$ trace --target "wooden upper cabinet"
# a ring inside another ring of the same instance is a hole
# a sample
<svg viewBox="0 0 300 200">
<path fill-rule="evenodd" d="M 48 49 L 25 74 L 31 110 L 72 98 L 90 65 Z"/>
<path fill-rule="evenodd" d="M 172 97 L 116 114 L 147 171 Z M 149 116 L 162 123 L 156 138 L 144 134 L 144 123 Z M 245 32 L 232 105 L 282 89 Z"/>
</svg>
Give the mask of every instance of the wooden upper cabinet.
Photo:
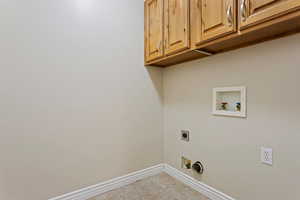
<svg viewBox="0 0 300 200">
<path fill-rule="evenodd" d="M 258 24 L 276 17 L 282 15 L 300 8 L 300 0 L 240 0 L 241 26 L 243 28 L 245 28 L 249 26 Z"/>
<path fill-rule="evenodd" d="M 146 61 L 149 61 L 154 60 L 160 58 L 164 55 L 163 48 L 163 0 L 147 0 L 145 3 L 145 57 Z"/>
<path fill-rule="evenodd" d="M 236 31 L 236 0 L 201 0 L 202 14 L 202 20 L 201 18 L 202 24 L 202 41 L 214 39 Z"/>
<path fill-rule="evenodd" d="M 168 55 L 184 50 L 189 48 L 190 44 L 189 23 L 189 0 L 164 0 L 164 12 L 165 16 L 164 25 L 164 35 L 165 39 L 164 46 L 165 54 Z"/>
<path fill-rule="evenodd" d="M 300 32 L 300 0 L 145 0 L 145 65 L 166 66 L 168 66 L 186 61 L 204 57 L 257 43 L 279 37 L 285 34 Z"/>
</svg>

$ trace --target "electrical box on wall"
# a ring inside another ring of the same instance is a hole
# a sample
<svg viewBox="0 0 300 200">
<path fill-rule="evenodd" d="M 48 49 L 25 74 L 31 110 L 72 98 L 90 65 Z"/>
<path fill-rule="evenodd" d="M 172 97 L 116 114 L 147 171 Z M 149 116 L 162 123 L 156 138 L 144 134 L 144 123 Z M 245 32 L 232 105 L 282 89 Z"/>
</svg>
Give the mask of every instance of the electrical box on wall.
<svg viewBox="0 0 300 200">
<path fill-rule="evenodd" d="M 246 87 L 224 87 L 222 88 L 214 88 L 213 91 L 213 114 L 216 115 L 228 116 L 237 117 L 246 117 Z"/>
<path fill-rule="evenodd" d="M 182 156 L 181 161 L 181 167 L 184 169 L 191 169 L 192 165 L 192 161 L 187 158 Z"/>
</svg>

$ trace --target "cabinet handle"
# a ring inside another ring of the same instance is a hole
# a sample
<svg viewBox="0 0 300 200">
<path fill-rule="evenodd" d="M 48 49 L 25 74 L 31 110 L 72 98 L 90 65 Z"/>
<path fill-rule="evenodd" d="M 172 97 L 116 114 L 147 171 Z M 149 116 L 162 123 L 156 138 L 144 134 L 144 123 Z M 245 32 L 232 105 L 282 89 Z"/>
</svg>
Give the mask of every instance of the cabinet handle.
<svg viewBox="0 0 300 200">
<path fill-rule="evenodd" d="M 200 1 L 202 0 L 197 0 L 197 8 L 200 9 Z"/>
<path fill-rule="evenodd" d="M 245 21 L 247 17 L 247 11 L 246 0 L 241 0 L 241 4 L 240 8 L 242 21 Z"/>
<path fill-rule="evenodd" d="M 205 22 L 203 16 L 201 18 L 201 22 L 204 27 L 205 27 Z"/>
<path fill-rule="evenodd" d="M 160 41 L 157 47 L 160 53 L 161 50 L 162 42 L 163 41 Z"/>
<path fill-rule="evenodd" d="M 233 18 L 232 7 L 230 4 L 227 9 L 227 19 L 230 27 L 231 26 L 233 25 Z"/>
</svg>

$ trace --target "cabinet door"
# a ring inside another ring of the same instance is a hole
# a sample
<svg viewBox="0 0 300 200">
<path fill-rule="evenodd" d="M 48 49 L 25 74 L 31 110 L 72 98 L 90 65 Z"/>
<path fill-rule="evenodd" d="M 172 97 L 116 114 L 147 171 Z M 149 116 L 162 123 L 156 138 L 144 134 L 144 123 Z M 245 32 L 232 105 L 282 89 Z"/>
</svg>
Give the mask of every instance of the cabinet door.
<svg viewBox="0 0 300 200">
<path fill-rule="evenodd" d="M 233 32 L 236 31 L 236 0 L 202 0 L 202 40 L 207 40 L 216 38 Z"/>
<path fill-rule="evenodd" d="M 199 44 L 201 43 L 202 39 L 201 37 L 202 33 L 202 29 L 201 14 L 202 10 L 201 3 L 202 0 L 191 0 L 190 3 L 190 25 L 191 43 L 191 47 L 192 49 L 196 49 Z"/>
<path fill-rule="evenodd" d="M 278 16 L 289 12 L 300 8 L 300 0 L 240 0 L 241 23 L 241 25 L 242 29 L 243 28 L 263 22 L 271 19 Z"/>
<path fill-rule="evenodd" d="M 150 61 L 162 57 L 164 53 L 163 52 L 163 0 L 147 0 L 145 3 L 145 57 L 146 61 Z"/>
<path fill-rule="evenodd" d="M 165 35 L 165 54 L 168 55 L 172 54 L 186 49 L 189 48 L 189 0 L 165 0 L 164 10 L 165 16 L 165 21 L 164 19 L 165 27 L 164 25 Z"/>
</svg>

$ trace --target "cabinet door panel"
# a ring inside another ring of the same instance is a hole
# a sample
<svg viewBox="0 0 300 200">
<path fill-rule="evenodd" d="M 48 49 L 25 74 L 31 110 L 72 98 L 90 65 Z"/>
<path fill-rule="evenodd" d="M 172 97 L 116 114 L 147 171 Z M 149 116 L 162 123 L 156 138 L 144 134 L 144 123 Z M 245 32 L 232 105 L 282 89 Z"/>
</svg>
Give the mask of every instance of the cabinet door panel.
<svg viewBox="0 0 300 200">
<path fill-rule="evenodd" d="M 234 0 L 202 0 L 202 40 L 207 40 L 217 38 L 233 32 L 236 31 L 236 1 Z"/>
<path fill-rule="evenodd" d="M 163 0 L 149 0 L 145 2 L 145 57 L 146 61 L 150 61 L 156 59 L 157 59 L 163 56 Z"/>
<path fill-rule="evenodd" d="M 300 9 L 300 0 L 240 0 L 241 25 L 242 29 L 251 26 L 258 24 L 276 17 L 287 13 L 295 10 Z"/>
<path fill-rule="evenodd" d="M 164 19 L 165 27 L 164 25 L 165 35 L 165 54 L 168 55 L 184 50 L 188 48 L 189 48 L 189 0 L 165 0 L 164 10 L 165 16 L 165 21 Z"/>
</svg>

